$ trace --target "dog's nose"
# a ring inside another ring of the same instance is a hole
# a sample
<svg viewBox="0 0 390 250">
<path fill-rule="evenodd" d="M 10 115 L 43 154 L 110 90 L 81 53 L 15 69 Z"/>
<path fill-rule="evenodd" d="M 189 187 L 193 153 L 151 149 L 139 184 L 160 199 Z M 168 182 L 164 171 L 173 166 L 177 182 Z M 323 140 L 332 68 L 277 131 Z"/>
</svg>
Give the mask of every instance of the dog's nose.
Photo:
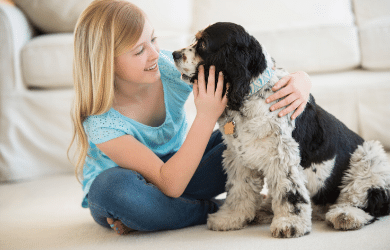
<svg viewBox="0 0 390 250">
<path fill-rule="evenodd" d="M 182 58 L 182 56 L 181 52 L 175 51 L 172 53 L 174 60 L 178 60 L 178 59 Z"/>
</svg>

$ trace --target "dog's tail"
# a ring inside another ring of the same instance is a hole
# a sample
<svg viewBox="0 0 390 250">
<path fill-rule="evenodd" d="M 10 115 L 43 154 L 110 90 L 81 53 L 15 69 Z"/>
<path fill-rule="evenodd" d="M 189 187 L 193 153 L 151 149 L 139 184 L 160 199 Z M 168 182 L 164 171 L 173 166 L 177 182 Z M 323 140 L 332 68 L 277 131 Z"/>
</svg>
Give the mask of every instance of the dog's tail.
<svg viewBox="0 0 390 250">
<path fill-rule="evenodd" d="M 355 183 L 366 189 L 366 204 L 363 210 L 375 217 L 385 216 L 390 214 L 390 165 L 386 154 L 381 144 L 377 141 L 366 141 L 351 155 L 351 170 L 354 169 L 355 181 L 361 179 Z"/>
</svg>

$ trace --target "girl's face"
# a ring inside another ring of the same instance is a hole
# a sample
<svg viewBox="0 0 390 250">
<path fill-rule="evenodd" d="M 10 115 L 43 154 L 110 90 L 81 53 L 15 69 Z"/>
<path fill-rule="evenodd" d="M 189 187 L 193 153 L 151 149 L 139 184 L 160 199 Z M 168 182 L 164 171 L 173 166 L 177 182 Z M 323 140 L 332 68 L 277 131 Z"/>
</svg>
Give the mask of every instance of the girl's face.
<svg viewBox="0 0 390 250">
<path fill-rule="evenodd" d="M 145 84 L 154 83 L 160 78 L 160 74 L 157 62 L 159 57 L 159 48 L 156 39 L 154 35 L 154 30 L 149 21 L 146 19 L 142 35 L 134 47 L 127 52 L 119 56 L 114 59 L 115 79 L 117 83 L 122 82 L 132 83 L 139 84 Z"/>
</svg>

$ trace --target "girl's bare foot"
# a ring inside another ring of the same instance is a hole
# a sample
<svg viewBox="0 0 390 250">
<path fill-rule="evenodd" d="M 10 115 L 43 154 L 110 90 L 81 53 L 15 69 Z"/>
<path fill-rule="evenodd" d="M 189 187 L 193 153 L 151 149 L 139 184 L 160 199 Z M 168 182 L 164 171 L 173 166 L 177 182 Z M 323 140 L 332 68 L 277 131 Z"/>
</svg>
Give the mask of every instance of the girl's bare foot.
<svg viewBox="0 0 390 250">
<path fill-rule="evenodd" d="M 136 230 L 129 228 L 122 223 L 122 222 L 118 220 L 114 220 L 110 218 L 107 218 L 107 222 L 110 224 L 111 228 L 113 228 L 117 233 L 117 234 L 121 235 L 125 235 Z"/>
</svg>

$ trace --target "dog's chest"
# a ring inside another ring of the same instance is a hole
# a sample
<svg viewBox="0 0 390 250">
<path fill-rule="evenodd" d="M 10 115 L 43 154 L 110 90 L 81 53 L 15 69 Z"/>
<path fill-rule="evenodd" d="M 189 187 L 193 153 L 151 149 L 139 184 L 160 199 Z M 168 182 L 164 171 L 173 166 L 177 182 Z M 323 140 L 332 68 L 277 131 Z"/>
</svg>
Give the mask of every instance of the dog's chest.
<svg viewBox="0 0 390 250">
<path fill-rule="evenodd" d="M 259 93 L 259 94 L 245 101 L 243 107 L 238 111 L 226 110 L 218 121 L 221 132 L 224 138 L 224 142 L 231 151 L 235 152 L 236 157 L 239 157 L 242 162 L 246 164 L 246 167 L 255 168 L 259 166 L 252 166 L 256 160 L 267 156 L 270 150 L 275 150 L 278 140 L 277 138 L 283 134 L 284 135 L 292 138 L 293 124 L 289 123 L 287 118 L 280 118 L 277 116 L 278 112 L 270 112 L 269 108 L 272 104 L 265 103 L 265 99 L 272 93 L 267 94 Z"/>
<path fill-rule="evenodd" d="M 218 121 L 219 125 L 221 131 L 224 136 L 225 140 L 229 145 L 240 146 L 244 146 L 245 141 L 249 139 L 248 135 L 255 133 L 257 137 L 263 137 L 270 133 L 271 129 L 269 125 L 269 117 L 267 118 L 269 111 L 269 107 L 263 100 L 259 99 L 251 99 L 250 101 L 246 101 L 242 109 L 238 111 L 225 110 L 224 114 L 220 118 Z M 256 110 L 256 115 L 253 115 L 253 110 Z"/>
</svg>

